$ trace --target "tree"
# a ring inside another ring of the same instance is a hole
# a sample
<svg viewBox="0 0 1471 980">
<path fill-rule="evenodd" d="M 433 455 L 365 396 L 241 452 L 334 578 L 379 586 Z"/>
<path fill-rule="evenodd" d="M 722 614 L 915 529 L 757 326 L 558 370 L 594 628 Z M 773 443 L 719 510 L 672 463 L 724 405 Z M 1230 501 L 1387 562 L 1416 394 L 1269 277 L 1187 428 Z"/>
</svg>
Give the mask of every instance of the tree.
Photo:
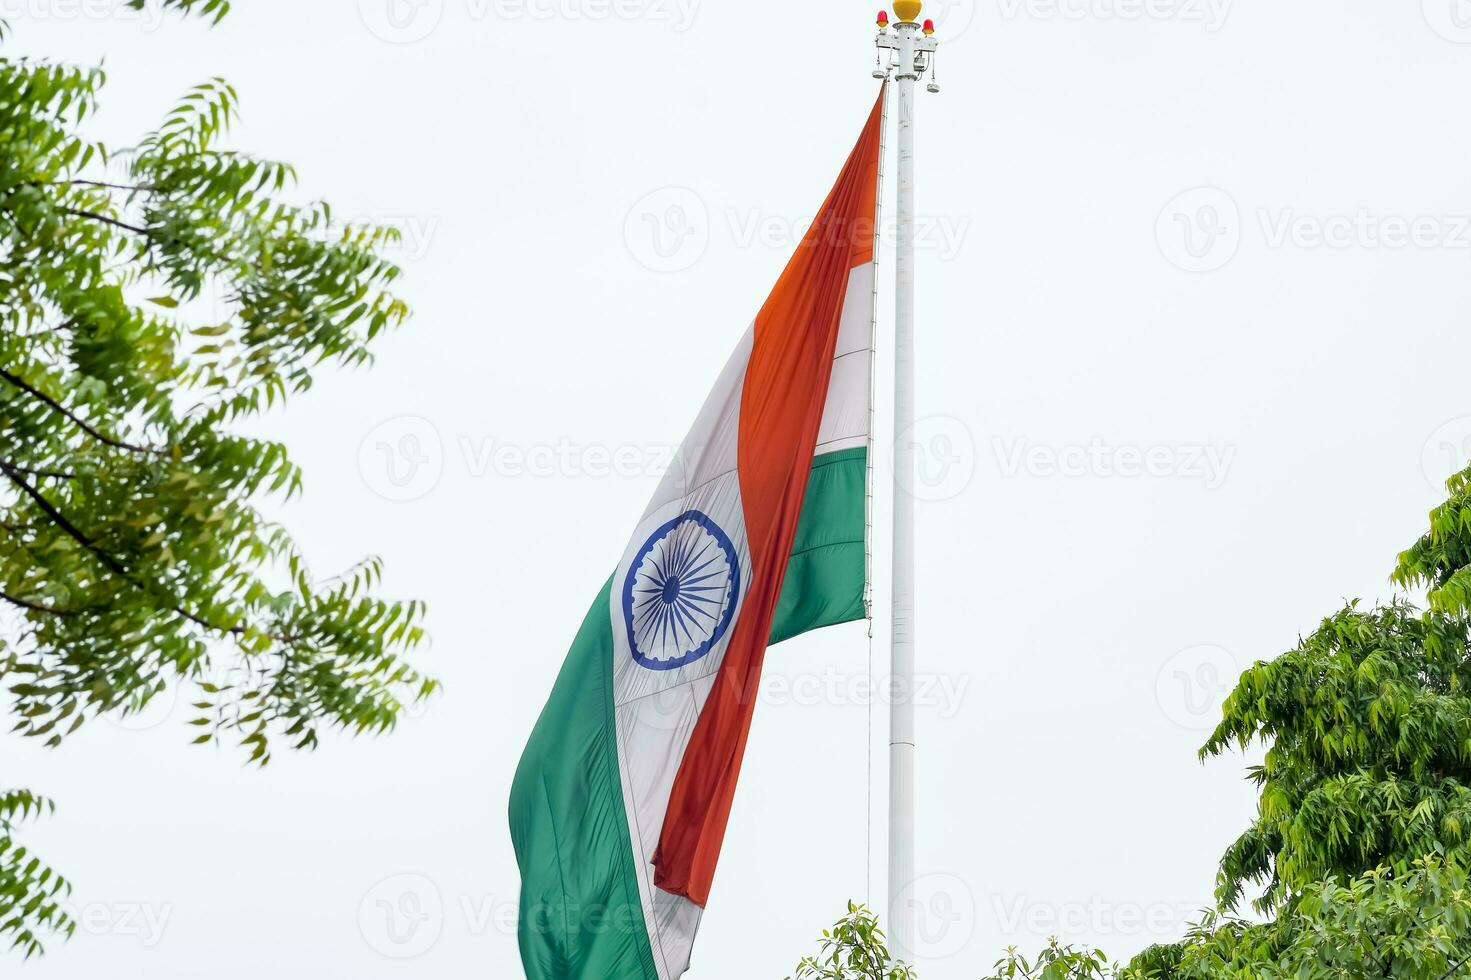
<svg viewBox="0 0 1471 980">
<path fill-rule="evenodd" d="M 787 980 L 915 980 L 916 974 L 903 963 L 895 960 L 890 953 L 876 916 L 864 905 L 849 902 L 847 914 L 831 928 L 823 931 L 818 955 L 804 958 L 799 964 L 794 978 Z"/>
<path fill-rule="evenodd" d="M 1222 858 L 1216 893 L 1219 911 L 1179 945 L 1148 950 L 1131 965 L 1139 976 L 1167 978 L 1319 976 L 1447 977 L 1471 957 L 1471 924 L 1466 877 L 1471 811 L 1471 481 L 1470 468 L 1448 481 L 1449 499 L 1431 514 L 1430 530 L 1400 557 L 1391 579 L 1402 588 L 1426 588 L 1424 609 L 1405 595 L 1370 610 L 1351 602 L 1285 655 L 1249 668 L 1225 702 L 1222 721 L 1201 751 L 1203 759 L 1259 740 L 1269 746 L 1263 764 L 1250 772 L 1260 791 L 1257 818 Z M 1252 885 L 1262 886 L 1254 907 L 1277 918 L 1262 926 L 1228 918 Z"/>
<path fill-rule="evenodd" d="M 1120 974 L 1121 980 L 1303 980 L 1392 977 L 1401 980 L 1446 980 L 1471 961 L 1471 894 L 1465 873 L 1458 865 L 1427 857 L 1398 872 L 1384 867 L 1341 883 L 1327 879 L 1306 887 L 1274 922 L 1255 924 L 1209 915 L 1181 944 L 1147 950 Z"/>
<path fill-rule="evenodd" d="M 1117 975 L 1117 967 L 1109 962 L 1106 955 L 1100 951 L 1061 945 L 1054 937 L 1048 945 L 1035 959 L 1030 961 L 1013 948 L 1008 950 L 1006 956 L 997 963 L 986 980 L 1110 980 Z"/>
<path fill-rule="evenodd" d="M 1270 744 L 1265 763 L 1251 772 L 1261 791 L 1258 819 L 1223 858 L 1217 896 L 1223 908 L 1235 907 L 1249 881 L 1265 884 L 1257 906 L 1267 912 L 1313 882 L 1329 879 L 1343 881 L 1382 866 L 1405 870 L 1426 854 L 1466 858 L 1471 821 L 1471 543 L 1471 473 L 1471 468 L 1449 480 L 1450 499 L 1431 514 L 1431 530 L 1400 558 L 1392 580 L 1404 587 L 1427 587 L 1425 611 L 1403 597 L 1367 612 L 1351 603 L 1285 656 L 1249 668 L 1225 703 L 1223 721 L 1202 750 L 1202 758 L 1259 740 Z"/>
<path fill-rule="evenodd" d="M 1382 868 L 1345 882 L 1321 881 L 1306 887 L 1274 921 L 1254 924 L 1212 913 L 1178 945 L 1151 948 L 1126 967 L 1115 966 L 1099 951 L 1062 945 L 1055 939 L 1031 961 L 1012 948 L 984 980 L 1350 980 L 1380 978 L 1403 980 L 1448 980 L 1471 963 L 1471 885 L 1464 870 L 1455 863 L 1427 857 L 1400 874 Z M 823 972 L 800 973 L 797 979 L 864 980 L 884 976 L 849 964 L 847 958 L 822 956 L 804 963 L 823 964 Z M 887 957 L 880 937 L 863 945 L 867 962 Z M 824 951 L 841 945 L 835 931 L 824 934 Z"/>
<path fill-rule="evenodd" d="M 1429 531 L 1400 557 L 1391 580 L 1404 589 L 1425 588 L 1424 608 L 1405 594 L 1368 610 L 1350 602 L 1284 655 L 1248 668 L 1225 702 L 1222 721 L 1200 752 L 1203 759 L 1260 741 L 1267 746 L 1264 763 L 1249 772 L 1259 789 L 1258 817 L 1223 856 L 1217 882 L 1217 906 L 1178 944 L 1152 947 L 1122 968 L 1109 966 L 1102 953 L 1052 943 L 1032 962 L 1010 950 L 988 980 L 1303 980 L 1393 977 L 1402 980 L 1448 980 L 1471 966 L 1471 737 L 1471 475 L 1470 468 L 1449 480 L 1449 500 L 1432 512 Z M 1252 905 L 1269 921 L 1248 923 L 1233 914 L 1253 886 L 1262 889 Z M 855 971 L 819 974 L 830 979 L 868 976 Z"/>
<path fill-rule="evenodd" d="M 0 679 L 8 689 L 17 732 L 55 746 L 96 715 L 135 713 L 174 683 L 194 689 L 196 742 L 237 741 L 256 765 L 266 765 L 279 738 L 295 749 L 312 749 L 324 727 L 379 733 L 392 727 L 402 700 L 427 697 L 436 687 L 403 659 L 421 640 L 422 605 L 378 599 L 379 563 L 370 559 L 338 578 L 317 580 L 287 532 L 257 509 L 265 497 L 290 498 L 303 479 L 283 445 L 244 435 L 242 425 L 310 387 L 317 367 L 365 365 L 371 340 L 405 320 L 407 307 L 388 291 L 399 271 L 379 254 L 394 233 L 377 227 L 336 227 L 327 205 L 292 203 L 293 168 L 231 150 L 223 144 L 239 103 L 234 89 L 218 78 L 189 91 L 158 127 L 129 148 L 105 146 L 84 136 L 83 124 L 99 109 L 103 71 L 0 56 Z M 28 956 L 42 951 L 41 932 L 69 933 L 71 926 L 57 904 L 69 886 L 13 839 L 16 823 L 50 809 L 50 803 L 25 790 L 0 791 L 0 936 Z M 220 20 L 227 0 L 167 0 L 166 6 Z"/>
</svg>

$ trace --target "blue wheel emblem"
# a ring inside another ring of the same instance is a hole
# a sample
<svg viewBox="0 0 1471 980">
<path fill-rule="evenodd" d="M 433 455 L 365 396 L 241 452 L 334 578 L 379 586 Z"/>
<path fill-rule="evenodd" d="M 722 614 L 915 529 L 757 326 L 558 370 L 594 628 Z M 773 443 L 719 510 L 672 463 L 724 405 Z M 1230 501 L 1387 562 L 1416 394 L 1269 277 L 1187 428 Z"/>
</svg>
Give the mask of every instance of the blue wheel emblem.
<svg viewBox="0 0 1471 980">
<path fill-rule="evenodd" d="M 730 537 L 710 517 L 692 509 L 658 528 L 637 552 L 622 588 L 622 605 L 629 644 L 634 661 L 647 669 L 665 671 L 687 666 L 705 657 L 728 630 L 740 591 L 740 565 Z"/>
</svg>

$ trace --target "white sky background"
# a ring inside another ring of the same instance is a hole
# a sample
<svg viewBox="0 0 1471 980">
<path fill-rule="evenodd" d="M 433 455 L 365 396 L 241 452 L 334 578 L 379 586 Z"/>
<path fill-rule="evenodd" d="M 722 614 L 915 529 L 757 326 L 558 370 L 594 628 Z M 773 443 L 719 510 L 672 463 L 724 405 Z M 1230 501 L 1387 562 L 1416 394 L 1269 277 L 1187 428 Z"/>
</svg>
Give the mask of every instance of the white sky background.
<svg viewBox="0 0 1471 980">
<path fill-rule="evenodd" d="M 1471 70 L 1471 10 L 1464 1 L 1264 0 L 947 0 L 941 31 L 941 97 L 920 96 L 920 410 L 930 475 L 920 513 L 920 665 L 937 686 L 920 717 L 920 892 L 926 980 L 978 977 L 1009 943 L 1033 948 L 1052 933 L 1123 956 L 1178 935 L 1210 896 L 1217 857 L 1254 811 L 1240 757 L 1200 765 L 1193 756 L 1235 671 L 1286 649 L 1347 597 L 1385 597 L 1395 554 L 1419 535 L 1442 480 L 1471 445 L 1464 318 L 1471 287 L 1470 133 L 1460 111 Z M 80 933 L 21 976 L 472 978 L 520 976 L 512 921 L 519 882 L 504 815 L 514 765 L 573 634 L 657 481 L 661 447 L 677 443 L 855 139 L 873 96 L 872 4 L 827 0 L 777 7 L 695 0 L 625 0 L 612 16 L 595 0 L 420 0 L 393 31 L 382 0 L 242 0 L 219 28 L 58 0 L 0 0 L 14 31 L 3 50 L 108 66 L 99 135 L 123 145 L 160 119 L 186 87 L 219 73 L 238 85 L 246 113 L 235 146 L 298 164 L 306 194 L 330 198 L 341 215 L 400 223 L 413 325 L 382 343 L 374 370 L 332 375 L 263 428 L 289 442 L 309 481 L 285 515 L 324 575 L 372 552 L 386 557 L 388 592 L 429 600 L 434 647 L 423 659 L 448 692 L 388 739 L 341 742 L 248 771 L 242 753 L 188 748 L 187 705 L 123 726 L 99 721 L 55 753 L 5 740 L 4 780 L 57 797 L 62 810 L 27 837 L 75 881 Z M 696 979 L 783 977 L 848 898 L 865 898 L 866 634 L 859 624 L 803 638 L 773 651 L 716 888 L 695 955 Z M 661 257 L 646 221 L 677 220 L 679 205 L 696 233 Z M 882 893 L 882 767 L 873 823 L 874 900 Z M 1151 472 L 1123 476 L 1135 450 L 1157 450 Z M 601 451 L 622 448 L 625 474 L 609 475 Z M 874 740 L 881 761 L 886 709 L 876 706 Z"/>
</svg>

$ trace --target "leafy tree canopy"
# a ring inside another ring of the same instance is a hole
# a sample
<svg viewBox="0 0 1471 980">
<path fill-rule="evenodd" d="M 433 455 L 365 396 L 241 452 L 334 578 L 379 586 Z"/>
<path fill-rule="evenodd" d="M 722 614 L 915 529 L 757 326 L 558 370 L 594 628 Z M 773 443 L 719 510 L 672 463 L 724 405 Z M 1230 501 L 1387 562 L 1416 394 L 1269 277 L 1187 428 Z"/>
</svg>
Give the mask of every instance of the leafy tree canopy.
<svg viewBox="0 0 1471 980">
<path fill-rule="evenodd" d="M 14 56 L 8 29 L 0 46 L 0 672 L 19 733 L 54 746 L 98 714 L 136 712 L 173 683 L 194 689 L 195 742 L 235 741 L 255 764 L 267 764 L 277 740 L 311 749 L 325 726 L 375 733 L 391 728 L 402 699 L 425 697 L 435 688 L 403 659 L 421 640 L 422 606 L 375 597 L 381 566 L 370 559 L 338 578 L 317 579 L 285 530 L 261 515 L 259 503 L 299 492 L 303 477 L 282 445 L 245 435 L 241 425 L 309 388 L 319 367 L 367 364 L 371 340 L 405 320 L 407 307 L 389 291 L 399 270 L 381 257 L 390 229 L 336 226 L 327 205 L 292 202 L 293 168 L 236 151 L 225 142 L 239 103 L 234 89 L 217 78 L 188 91 L 156 129 L 123 148 L 89 139 L 85 123 L 100 109 L 104 72 Z M 68 885 L 14 840 L 14 825 L 51 805 L 28 791 L 0 791 L 0 936 L 28 955 L 41 951 L 40 933 L 71 929 L 57 903 Z M 219 20 L 229 9 L 225 0 L 167 0 L 165 6 Z"/>
<path fill-rule="evenodd" d="M 1259 740 L 1269 745 L 1264 764 L 1251 773 L 1261 789 L 1258 818 L 1223 858 L 1217 897 L 1224 909 L 1236 907 L 1250 882 L 1265 885 L 1257 908 L 1269 912 L 1314 882 L 1332 878 L 1341 882 L 1382 866 L 1405 870 L 1424 855 L 1466 856 L 1471 819 L 1471 669 L 1467 640 L 1471 630 L 1471 469 L 1449 481 L 1450 498 L 1432 513 L 1430 531 L 1400 557 L 1392 580 L 1406 588 L 1427 588 L 1424 612 L 1406 597 L 1367 611 L 1353 603 L 1330 618 L 1288 654 L 1248 669 L 1225 703 L 1223 721 L 1202 750 L 1205 757 Z"/>
<path fill-rule="evenodd" d="M 795 976 L 787 980 L 915 980 L 916 974 L 908 966 L 892 957 L 877 918 L 866 906 L 850 902 L 845 916 L 823 933 L 818 955 L 804 958 L 799 964 Z"/>
<path fill-rule="evenodd" d="M 1471 936 L 1471 894 L 1465 873 L 1458 865 L 1427 857 L 1396 873 L 1385 867 L 1342 883 L 1331 880 L 1315 882 L 1304 889 L 1275 921 L 1260 925 L 1209 915 L 1180 945 L 1150 948 L 1119 974 L 1120 980 L 1333 980 L 1340 978 L 1396 978 L 1400 980 L 1447 980 L 1467 965 L 1468 940 Z"/>
<path fill-rule="evenodd" d="M 1248 668 L 1224 704 L 1222 721 L 1200 752 L 1204 759 L 1261 741 L 1267 748 L 1264 763 L 1249 772 L 1259 789 L 1258 816 L 1221 859 L 1214 910 L 1178 944 L 1149 948 L 1125 967 L 1112 967 L 1101 952 L 1052 944 L 1032 961 L 1011 950 L 988 980 L 1323 980 L 1349 978 L 1448 980 L 1471 967 L 1471 768 L 1471 468 L 1448 481 L 1449 499 L 1432 512 L 1429 531 L 1400 557 L 1391 580 L 1405 590 L 1424 589 L 1423 605 L 1407 593 L 1372 609 L 1351 602 L 1281 657 Z M 1246 922 L 1232 915 L 1250 892 L 1263 922 Z M 870 975 L 855 971 L 820 976 L 858 980 Z"/>
<path fill-rule="evenodd" d="M 1117 967 L 1109 962 L 1106 955 L 1100 951 L 1063 945 L 1054 938 L 1033 961 L 1020 954 L 1015 948 L 1008 950 L 1007 955 L 997 963 L 986 980 L 1108 980 L 1116 975 Z"/>
</svg>

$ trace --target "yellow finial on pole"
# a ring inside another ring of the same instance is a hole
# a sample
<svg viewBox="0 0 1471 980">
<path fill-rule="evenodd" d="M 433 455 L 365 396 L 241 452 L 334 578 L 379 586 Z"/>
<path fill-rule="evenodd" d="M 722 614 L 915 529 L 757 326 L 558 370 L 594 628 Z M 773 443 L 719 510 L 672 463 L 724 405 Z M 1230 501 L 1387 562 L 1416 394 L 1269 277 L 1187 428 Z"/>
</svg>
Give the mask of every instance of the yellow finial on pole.
<svg viewBox="0 0 1471 980">
<path fill-rule="evenodd" d="M 895 13 L 902 23 L 916 23 L 923 7 L 922 0 L 895 0 L 893 5 Z"/>
</svg>

